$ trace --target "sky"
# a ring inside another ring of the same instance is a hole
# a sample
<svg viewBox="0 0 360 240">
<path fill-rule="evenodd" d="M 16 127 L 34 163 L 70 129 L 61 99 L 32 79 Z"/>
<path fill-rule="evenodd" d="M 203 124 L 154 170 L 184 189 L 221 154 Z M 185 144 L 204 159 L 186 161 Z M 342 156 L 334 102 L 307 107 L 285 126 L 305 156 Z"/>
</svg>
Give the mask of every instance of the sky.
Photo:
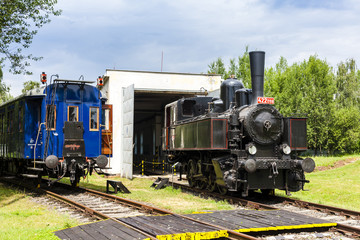
<svg viewBox="0 0 360 240">
<path fill-rule="evenodd" d="M 262 50 L 266 52 L 266 67 L 275 66 L 281 56 L 285 57 L 289 64 L 302 61 L 315 54 L 321 59 L 326 60 L 333 68 L 342 61 L 352 58 L 360 63 L 360 1 L 356 0 L 198 0 L 146 0 L 104 0 L 100 1 L 78 0 L 59 0 L 55 8 L 63 10 L 60 17 L 51 17 L 51 23 L 42 27 L 34 38 L 31 47 L 24 52 L 43 57 L 42 61 L 32 62 L 28 69 L 34 73 L 30 76 L 11 74 L 5 64 L 3 81 L 10 87 L 12 96 L 20 95 L 24 82 L 30 80 L 39 81 L 41 72 L 45 72 L 49 75 L 57 74 L 63 79 L 78 79 L 82 74 L 85 80 L 91 81 L 104 74 L 107 69 L 150 71 L 161 71 L 161 59 L 163 54 L 163 72 L 206 73 L 208 69 L 208 64 L 220 57 L 228 64 L 230 58 L 236 58 L 244 53 L 246 45 L 250 50 Z"/>
</svg>

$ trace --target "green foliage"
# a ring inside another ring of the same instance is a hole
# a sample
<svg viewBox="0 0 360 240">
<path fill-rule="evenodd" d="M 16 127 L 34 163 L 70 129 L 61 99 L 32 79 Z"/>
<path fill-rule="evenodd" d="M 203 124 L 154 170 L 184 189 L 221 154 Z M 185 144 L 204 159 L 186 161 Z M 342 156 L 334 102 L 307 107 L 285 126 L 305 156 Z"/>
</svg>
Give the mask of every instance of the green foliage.
<svg viewBox="0 0 360 240">
<path fill-rule="evenodd" d="M 212 62 L 208 65 L 209 68 L 208 73 L 211 74 L 218 74 L 222 75 L 223 80 L 228 78 L 228 73 L 226 71 L 225 66 L 221 57 L 219 57 L 216 61 Z"/>
<path fill-rule="evenodd" d="M 238 63 L 236 73 L 236 78 L 240 79 L 243 83 L 246 88 L 251 88 L 251 80 L 250 65 L 250 61 L 248 49 L 248 46 L 246 46 L 245 51 L 242 56 L 239 56 L 238 59 Z"/>
<path fill-rule="evenodd" d="M 341 62 L 338 66 L 336 80 L 337 93 L 336 96 L 336 103 L 338 108 L 345 107 L 350 107 L 355 105 L 359 106 L 360 100 L 359 98 L 360 94 L 359 72 L 356 71 L 356 64 L 354 59 L 350 59 L 345 62 Z"/>
<path fill-rule="evenodd" d="M 360 116 L 360 112 L 358 106 L 354 106 L 350 107 L 346 107 L 338 109 L 335 113 L 334 118 L 331 124 L 330 131 L 329 141 L 330 145 L 329 148 L 332 153 L 337 152 L 342 154 L 347 153 L 354 153 L 359 151 L 360 147 L 360 121 L 359 123 Z"/>
<path fill-rule="evenodd" d="M 50 15 L 59 16 L 62 11 L 55 10 L 54 7 L 58 0 L 2 0 L 0 3 L 0 48 L 0 64 L 3 64 L 6 59 L 10 62 L 10 72 L 17 74 L 25 73 L 26 74 L 32 74 L 25 69 L 30 65 L 29 60 L 37 61 L 41 58 L 30 55 L 23 54 L 23 49 L 29 48 L 32 42 L 33 38 L 37 33 L 37 29 L 50 22 Z"/>
<path fill-rule="evenodd" d="M 302 63 L 294 63 L 292 66 L 288 66 L 286 60 L 283 58 L 280 59 L 275 68 L 271 68 L 266 71 L 266 81 L 264 86 L 266 95 L 275 97 L 275 105 L 284 116 L 300 116 L 308 118 L 307 124 L 308 132 L 308 144 L 310 148 L 321 151 L 328 148 L 329 131 L 331 124 L 332 117 L 334 114 L 335 108 L 333 100 L 333 96 L 335 92 L 334 76 L 331 68 L 326 61 L 318 59 L 317 56 L 310 56 L 308 60 L 304 60 Z"/>
<path fill-rule="evenodd" d="M 10 89 L 6 84 L 2 82 L 3 78 L 3 75 L 1 67 L 0 68 L 0 104 L 7 101 L 11 99 L 12 97 L 9 92 L 10 90 Z"/>
<path fill-rule="evenodd" d="M 25 93 L 30 90 L 40 87 L 40 83 L 39 82 L 35 82 L 35 81 L 30 80 L 28 81 L 23 83 L 23 86 L 22 93 Z"/>
<path fill-rule="evenodd" d="M 222 79 L 226 79 L 232 77 L 234 77 L 242 81 L 245 87 L 250 88 L 251 86 L 250 62 L 249 57 L 248 50 L 248 46 L 246 46 L 245 51 L 242 56 L 238 56 L 238 61 L 237 63 L 235 58 L 230 59 L 230 63 L 229 70 L 226 70 L 225 64 L 224 63 L 221 57 L 219 57 L 216 61 L 212 62 L 208 65 L 209 68 L 208 73 L 218 74 L 222 75 Z"/>
</svg>

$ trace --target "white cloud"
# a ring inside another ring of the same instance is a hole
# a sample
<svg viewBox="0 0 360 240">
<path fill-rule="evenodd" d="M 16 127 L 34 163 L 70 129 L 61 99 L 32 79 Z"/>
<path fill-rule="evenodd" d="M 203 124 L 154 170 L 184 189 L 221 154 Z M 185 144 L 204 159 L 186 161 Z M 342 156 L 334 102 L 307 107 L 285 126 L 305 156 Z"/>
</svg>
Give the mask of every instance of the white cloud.
<svg viewBox="0 0 360 240">
<path fill-rule="evenodd" d="M 351 58 L 359 61 L 360 51 L 359 15 L 360 5 L 356 0 L 341 1 L 329 0 L 318 1 L 270 0 L 265 1 L 255 0 L 224 0 L 172 1 L 158 0 L 152 1 L 106 0 L 100 1 L 65 0 L 59 1 L 58 8 L 63 10 L 62 16 L 54 18 L 52 22 L 40 30 L 29 51 L 37 56 L 44 56 L 44 60 L 32 64 L 31 70 L 37 75 L 45 69 L 73 78 L 82 74 L 95 79 L 99 72 L 103 73 L 108 68 L 160 71 L 161 65 L 161 52 L 164 51 L 164 71 L 181 72 L 206 72 L 208 64 L 220 56 L 226 61 L 243 54 L 246 45 L 250 45 L 250 50 L 266 50 L 266 67 L 273 66 L 282 55 L 287 59 L 289 64 L 306 59 L 311 55 L 316 54 L 334 66 L 341 61 Z M 19 85 L 20 79 L 29 79 L 29 77 L 13 77 L 4 71 L 6 83 L 11 81 L 12 88 Z"/>
</svg>

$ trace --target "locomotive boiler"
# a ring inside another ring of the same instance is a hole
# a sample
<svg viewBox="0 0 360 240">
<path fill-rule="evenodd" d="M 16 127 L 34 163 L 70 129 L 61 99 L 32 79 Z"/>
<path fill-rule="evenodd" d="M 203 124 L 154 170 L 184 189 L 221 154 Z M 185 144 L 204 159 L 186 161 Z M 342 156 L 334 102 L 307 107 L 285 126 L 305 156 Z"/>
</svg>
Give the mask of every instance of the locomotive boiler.
<svg viewBox="0 0 360 240">
<path fill-rule="evenodd" d="M 183 98 L 165 106 L 165 121 L 163 131 L 163 150 L 166 154 L 170 162 L 180 162 L 185 168 L 189 185 L 207 189 L 213 191 L 217 190 L 224 195 L 229 191 L 236 192 L 241 192 L 242 196 L 247 196 L 249 191 L 260 190 L 266 195 L 275 189 L 285 190 L 287 194 L 303 189 L 306 182 L 304 172 L 313 172 L 316 163 L 310 158 L 303 159 L 299 156 L 301 152 L 306 150 L 306 118 L 285 117 L 273 106 L 274 98 L 263 97 L 265 52 L 259 51 L 249 52 L 250 61 L 252 89 L 246 89 L 240 80 L 234 79 L 226 79 L 220 86 L 220 98 L 206 97 Z"/>
</svg>

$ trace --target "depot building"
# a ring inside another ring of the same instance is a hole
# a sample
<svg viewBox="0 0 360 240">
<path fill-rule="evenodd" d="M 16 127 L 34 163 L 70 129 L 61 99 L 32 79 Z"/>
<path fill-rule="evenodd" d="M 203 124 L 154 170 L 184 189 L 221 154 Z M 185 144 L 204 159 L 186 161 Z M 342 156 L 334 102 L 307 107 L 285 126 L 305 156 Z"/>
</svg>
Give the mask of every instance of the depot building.
<svg viewBox="0 0 360 240">
<path fill-rule="evenodd" d="M 165 105 L 182 98 L 191 97 L 199 95 L 213 95 L 218 93 L 221 82 L 221 75 L 209 74 L 201 74 L 158 72 L 115 70 L 108 69 L 104 76 L 101 91 L 103 95 L 107 100 L 103 106 L 103 113 L 102 152 L 109 157 L 109 161 L 107 173 L 119 175 L 131 179 L 134 173 L 134 168 L 139 165 L 143 161 L 153 161 L 157 158 L 161 149 L 161 139 Z"/>
</svg>

